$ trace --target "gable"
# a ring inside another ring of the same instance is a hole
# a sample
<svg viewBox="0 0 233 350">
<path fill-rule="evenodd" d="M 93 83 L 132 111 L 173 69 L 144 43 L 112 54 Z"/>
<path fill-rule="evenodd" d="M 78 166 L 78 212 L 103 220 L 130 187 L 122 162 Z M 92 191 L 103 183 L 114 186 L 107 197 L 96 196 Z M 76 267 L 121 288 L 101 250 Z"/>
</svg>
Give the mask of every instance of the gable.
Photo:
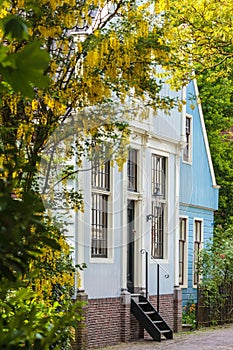
<svg viewBox="0 0 233 350">
<path fill-rule="evenodd" d="M 216 184 L 215 176 L 207 136 L 201 105 L 198 99 L 198 91 L 196 81 L 192 81 L 187 87 L 186 100 L 187 101 L 186 108 L 186 113 L 190 116 L 191 120 L 192 135 L 191 146 L 192 150 L 190 163 L 185 163 L 181 157 L 180 190 L 180 203 L 208 208 L 216 210 L 218 205 L 218 187 Z"/>
</svg>

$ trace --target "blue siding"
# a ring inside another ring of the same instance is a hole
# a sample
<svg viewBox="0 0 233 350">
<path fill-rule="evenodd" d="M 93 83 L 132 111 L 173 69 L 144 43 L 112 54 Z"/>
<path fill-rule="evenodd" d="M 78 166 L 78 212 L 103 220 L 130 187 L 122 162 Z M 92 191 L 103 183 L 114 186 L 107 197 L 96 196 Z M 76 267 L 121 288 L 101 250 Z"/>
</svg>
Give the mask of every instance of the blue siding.
<svg viewBox="0 0 233 350">
<path fill-rule="evenodd" d="M 188 301 L 192 301 L 197 302 L 196 292 L 196 288 L 193 288 L 193 262 L 194 240 L 194 228 L 193 224 L 195 219 L 203 219 L 203 235 L 204 247 L 211 241 L 213 234 L 214 216 L 214 212 L 210 210 L 201 209 L 199 208 L 187 206 L 180 206 L 180 215 L 188 216 L 188 264 L 186 273 L 188 274 L 188 288 L 183 288 L 182 293 L 182 298 L 183 306 L 187 304 Z"/>
<path fill-rule="evenodd" d="M 188 99 L 187 104 L 187 113 L 192 115 L 192 164 L 188 164 L 181 161 L 181 168 L 180 179 L 181 183 L 180 192 L 180 202 L 217 210 L 218 200 L 218 189 L 213 188 L 211 173 L 204 140 L 198 106 L 196 101 Z M 193 83 L 188 86 L 187 95 L 190 99 L 194 94 L 194 90 Z M 193 110 L 190 105 L 195 105 Z"/>
<path fill-rule="evenodd" d="M 204 137 L 199 109 L 197 103 L 195 100 L 195 91 L 193 82 L 189 84 L 187 91 L 187 104 L 186 108 L 187 114 L 192 115 L 192 161 L 190 164 L 186 163 L 181 160 L 180 171 L 180 215 L 188 216 L 188 260 L 187 265 L 188 283 L 187 288 L 182 288 L 182 295 L 183 307 L 187 304 L 188 301 L 197 301 L 197 292 L 196 288 L 193 288 L 193 255 L 194 247 L 193 224 L 195 218 L 202 219 L 203 221 L 204 246 L 210 242 L 213 235 L 214 213 L 218 206 L 218 189 L 213 187 L 213 179 L 211 174 L 211 170 Z"/>
</svg>

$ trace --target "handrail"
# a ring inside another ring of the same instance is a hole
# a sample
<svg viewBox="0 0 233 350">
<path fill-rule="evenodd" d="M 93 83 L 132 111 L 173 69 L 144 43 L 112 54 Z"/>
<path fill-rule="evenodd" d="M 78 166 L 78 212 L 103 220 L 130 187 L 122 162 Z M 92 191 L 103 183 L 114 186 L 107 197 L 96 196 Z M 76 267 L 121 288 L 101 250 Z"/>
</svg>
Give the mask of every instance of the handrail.
<svg viewBox="0 0 233 350">
<path fill-rule="evenodd" d="M 165 273 L 164 277 L 167 278 L 171 277 L 170 276 L 168 271 L 156 260 L 153 256 L 149 254 L 148 250 L 147 250 L 144 248 L 140 250 L 140 253 L 143 254 L 147 253 L 152 260 L 158 265 L 159 265 L 159 266 Z"/>
<path fill-rule="evenodd" d="M 169 279 L 169 274 L 167 270 L 157 262 L 155 258 L 148 254 L 150 253 L 144 248 L 140 250 L 141 255 L 142 254 L 145 254 L 146 258 L 146 297 L 148 300 L 148 255 L 157 265 L 157 311 L 159 312 L 159 301 L 160 293 L 160 267 L 165 273 L 164 277 Z"/>
<path fill-rule="evenodd" d="M 152 256 L 149 257 L 152 259 L 158 266 L 159 264 L 159 266 L 165 273 L 164 277 L 165 277 L 167 280 L 170 276 L 168 272 L 161 264 L 157 262 L 155 258 Z"/>
</svg>

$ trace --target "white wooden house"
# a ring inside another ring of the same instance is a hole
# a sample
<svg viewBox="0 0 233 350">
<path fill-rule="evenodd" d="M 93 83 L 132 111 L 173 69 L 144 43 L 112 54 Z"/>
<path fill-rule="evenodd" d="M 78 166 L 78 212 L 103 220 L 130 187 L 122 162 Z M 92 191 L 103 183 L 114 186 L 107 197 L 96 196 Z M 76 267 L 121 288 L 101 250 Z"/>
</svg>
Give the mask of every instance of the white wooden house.
<svg viewBox="0 0 233 350">
<path fill-rule="evenodd" d="M 179 287 L 179 204 L 180 167 L 180 156 L 185 134 L 185 122 L 184 113 L 175 109 L 171 111 L 171 115 L 166 115 L 161 111 L 156 114 L 152 110 L 148 110 L 148 119 L 140 119 L 140 107 L 137 117 L 130 122 L 131 134 L 127 160 L 121 173 L 116 166 L 111 167 L 108 161 L 101 168 L 85 159 L 82 167 L 90 171 L 79 172 L 74 184 L 84 195 L 84 212 L 73 213 L 69 227 L 69 242 L 73 246 L 75 263 L 86 263 L 88 267 L 80 273 L 80 279 L 76 286 L 76 298 L 88 301 L 85 311 L 85 324 L 77 332 L 77 348 L 82 349 L 103 346 L 142 337 L 144 327 L 155 340 L 160 340 L 162 336 L 172 337 L 172 331 L 181 329 L 181 291 Z M 137 312 L 133 310 L 133 302 L 138 308 L 138 302 L 144 302 L 146 310 L 139 310 L 144 318 L 148 317 L 150 305 L 146 303 L 142 296 L 146 297 L 160 314 L 149 323 L 157 323 L 155 330 L 146 327 Z M 174 95 L 165 85 L 163 93 Z"/>
</svg>

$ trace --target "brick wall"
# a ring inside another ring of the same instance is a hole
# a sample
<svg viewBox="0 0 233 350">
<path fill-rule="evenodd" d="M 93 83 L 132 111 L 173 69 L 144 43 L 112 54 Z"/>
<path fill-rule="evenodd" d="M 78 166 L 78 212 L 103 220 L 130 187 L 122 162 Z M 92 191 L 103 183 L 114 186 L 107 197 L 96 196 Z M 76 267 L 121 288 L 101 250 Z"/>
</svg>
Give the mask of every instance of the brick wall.
<svg viewBox="0 0 233 350">
<path fill-rule="evenodd" d="M 122 341 L 137 340 L 143 337 L 147 338 L 149 335 L 143 331 L 135 317 L 130 312 L 130 304 L 123 304 L 121 298 L 105 298 L 101 299 L 89 299 L 86 311 L 87 341 L 87 345 L 88 349 L 95 348 L 99 348 L 120 343 Z M 172 329 L 176 328 L 178 320 L 175 314 L 179 310 L 180 298 L 175 298 L 173 294 L 167 295 L 160 295 L 160 314 Z M 150 296 L 149 299 L 153 306 L 157 309 L 157 296 Z"/>
<path fill-rule="evenodd" d="M 180 289 L 175 289 L 174 292 L 174 332 L 180 332 L 182 329 L 182 290 Z"/>
<path fill-rule="evenodd" d="M 117 344 L 117 343 L 121 342 L 121 298 L 105 298 L 103 299 L 89 299 L 88 302 L 87 323 L 88 331 L 88 348 L 104 347 L 104 346 Z"/>
</svg>

